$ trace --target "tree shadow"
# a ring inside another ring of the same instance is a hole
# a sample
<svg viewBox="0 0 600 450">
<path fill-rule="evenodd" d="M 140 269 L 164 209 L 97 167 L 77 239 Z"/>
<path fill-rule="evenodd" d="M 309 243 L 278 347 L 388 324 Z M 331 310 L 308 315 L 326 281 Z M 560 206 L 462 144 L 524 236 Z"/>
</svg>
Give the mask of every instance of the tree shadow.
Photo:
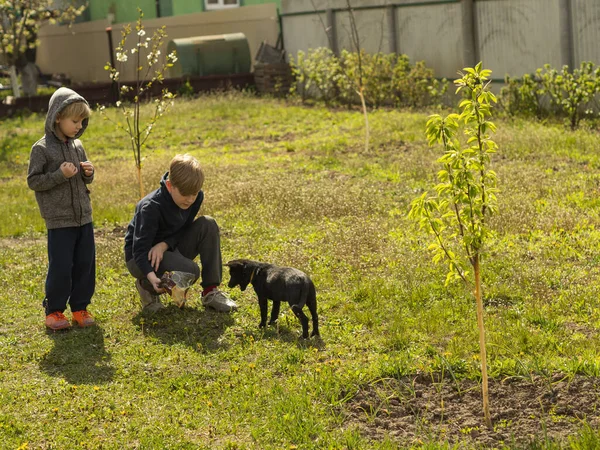
<svg viewBox="0 0 600 450">
<path fill-rule="evenodd" d="M 62 377 L 68 382 L 75 385 L 88 384 L 100 384 L 112 381 L 115 370 L 110 364 L 111 356 L 105 349 L 103 329 L 97 325 L 81 329 L 77 328 L 58 332 L 47 330 L 47 335 L 54 341 L 54 345 L 50 352 L 46 354 L 39 364 L 40 369 L 52 377 Z"/>
<path fill-rule="evenodd" d="M 182 309 L 170 304 L 163 309 L 154 314 L 148 314 L 140 312 L 132 318 L 132 322 L 144 335 L 153 337 L 168 345 L 181 343 L 199 351 L 214 351 L 228 348 L 228 344 L 221 338 L 224 333 L 234 322 L 233 314 L 217 312 L 210 309 L 199 309 L 187 306 Z"/>
</svg>

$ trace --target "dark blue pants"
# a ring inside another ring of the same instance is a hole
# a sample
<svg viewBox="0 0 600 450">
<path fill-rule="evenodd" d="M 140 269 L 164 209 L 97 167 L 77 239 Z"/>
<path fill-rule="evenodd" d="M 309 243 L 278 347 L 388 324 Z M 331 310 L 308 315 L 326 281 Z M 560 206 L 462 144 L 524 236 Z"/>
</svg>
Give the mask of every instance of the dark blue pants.
<svg viewBox="0 0 600 450">
<path fill-rule="evenodd" d="M 55 311 L 65 312 L 68 302 L 72 312 L 83 310 L 90 304 L 95 288 L 95 246 L 93 224 L 89 223 L 80 227 L 72 227 L 52 229 L 48 230 L 48 253 L 49 265 L 45 288 L 46 297 L 43 304 L 47 315 Z"/>
</svg>

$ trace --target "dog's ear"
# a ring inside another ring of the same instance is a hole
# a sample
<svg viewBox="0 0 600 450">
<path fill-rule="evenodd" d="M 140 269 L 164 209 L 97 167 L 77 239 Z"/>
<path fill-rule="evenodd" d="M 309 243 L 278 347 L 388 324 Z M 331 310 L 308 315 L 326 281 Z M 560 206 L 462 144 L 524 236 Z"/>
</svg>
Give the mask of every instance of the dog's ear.
<svg viewBox="0 0 600 450">
<path fill-rule="evenodd" d="M 230 261 L 225 264 L 226 266 L 231 268 L 234 267 L 243 267 L 244 265 L 241 261 L 237 260 L 234 260 Z"/>
</svg>

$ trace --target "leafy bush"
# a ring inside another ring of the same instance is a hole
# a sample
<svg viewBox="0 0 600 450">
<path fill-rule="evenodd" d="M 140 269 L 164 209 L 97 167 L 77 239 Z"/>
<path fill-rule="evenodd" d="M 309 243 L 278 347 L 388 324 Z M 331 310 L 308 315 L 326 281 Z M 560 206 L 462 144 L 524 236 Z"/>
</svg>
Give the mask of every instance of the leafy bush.
<svg viewBox="0 0 600 450">
<path fill-rule="evenodd" d="M 306 54 L 300 50 L 298 53 L 296 62 L 291 58 L 292 73 L 296 80 L 297 84 L 292 84 L 291 91 L 292 94 L 299 94 L 304 101 L 311 96 L 329 103 L 336 97 L 336 85 L 335 80 L 340 68 L 338 59 L 330 49 L 321 47 L 316 49 L 310 49 Z"/>
<path fill-rule="evenodd" d="M 572 129 L 577 128 L 581 119 L 585 115 L 597 115 L 598 111 L 594 111 L 590 109 L 591 103 L 594 98 L 600 91 L 600 67 L 596 67 L 592 62 L 582 62 L 580 68 L 570 71 L 568 66 L 563 66 L 561 72 L 556 74 L 553 80 L 551 93 L 553 101 L 568 118 Z"/>
<path fill-rule="evenodd" d="M 544 106 L 543 100 L 545 97 L 545 92 L 541 80 L 541 68 L 534 75 L 526 74 L 521 78 L 513 78 L 506 76 L 505 80 L 506 86 L 502 88 L 501 92 L 502 106 L 507 113 L 512 116 L 521 115 L 527 117 L 535 117 L 541 120 L 547 110 Z"/>
<path fill-rule="evenodd" d="M 414 66 L 410 66 L 407 55 L 402 55 L 399 61 L 395 68 L 393 81 L 394 97 L 398 106 L 419 107 L 439 103 L 441 97 L 447 90 L 448 84 L 446 80 L 439 81 L 434 77 L 434 73 L 432 69 L 426 67 L 423 61 L 416 62 Z"/>
<path fill-rule="evenodd" d="M 419 107 L 439 103 L 442 95 L 446 92 L 448 84 L 446 80 L 439 81 L 434 76 L 433 70 L 429 68 L 421 61 L 411 65 L 406 55 L 378 53 L 370 54 L 361 49 L 360 53 L 342 50 L 338 58 L 327 48 L 310 49 L 308 53 L 298 52 L 297 59 L 291 58 L 292 71 L 297 83 L 291 87 L 291 94 L 300 95 L 303 102 L 312 97 L 324 101 L 328 104 L 334 103 L 352 106 L 360 102 L 357 87 L 362 85 L 366 104 L 372 107 L 388 106 Z"/>
<path fill-rule="evenodd" d="M 595 98 L 600 94 L 600 67 L 590 62 L 582 62 L 579 68 L 571 70 L 566 65 L 559 71 L 546 64 L 543 68 L 539 68 L 533 75 L 527 74 L 520 78 L 506 78 L 507 86 L 501 91 L 501 103 L 505 111 L 509 114 L 515 116 L 536 117 L 540 119 L 546 117 L 563 117 L 568 119 L 569 124 L 572 129 L 577 128 L 584 117 L 598 117 L 600 112 Z"/>
</svg>

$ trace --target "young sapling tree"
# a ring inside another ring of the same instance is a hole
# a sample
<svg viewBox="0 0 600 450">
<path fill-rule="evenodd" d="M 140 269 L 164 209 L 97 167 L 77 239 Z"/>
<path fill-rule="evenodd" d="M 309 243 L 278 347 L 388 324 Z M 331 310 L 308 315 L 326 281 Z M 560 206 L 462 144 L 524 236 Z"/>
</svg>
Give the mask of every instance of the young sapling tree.
<svg viewBox="0 0 600 450">
<path fill-rule="evenodd" d="M 468 288 L 473 290 L 476 302 L 482 381 L 483 413 L 487 427 L 492 427 L 489 407 L 485 336 L 481 282 L 481 263 L 486 241 L 492 233 L 489 224 L 489 217 L 497 211 L 496 188 L 497 178 L 495 172 L 490 169 L 491 156 L 498 147 L 489 135 L 497 129 L 490 119 L 496 98 L 489 88 L 490 70 L 483 70 L 481 62 L 473 68 L 465 68 L 460 79 L 456 80 L 457 92 L 463 91 L 464 97 L 459 106 L 461 114 L 451 114 L 444 118 L 439 115 L 431 115 L 426 126 L 426 133 L 429 145 L 442 144 L 443 154 L 437 161 L 442 167 L 437 175 L 439 182 L 435 187 L 435 195 L 425 193 L 412 202 L 409 216 L 419 222 L 420 227 L 433 234 L 434 240 L 430 247 L 435 262 L 447 261 L 449 267 L 446 284 L 458 279 L 463 281 Z M 461 129 L 466 139 L 460 140 Z"/>
<path fill-rule="evenodd" d="M 152 37 L 146 37 L 146 32 L 143 23 L 143 11 L 138 7 L 138 18 L 135 26 L 136 36 L 135 43 L 132 48 L 126 48 L 127 41 L 132 32 L 131 24 L 125 25 L 121 32 L 122 38 L 115 50 L 116 64 L 121 70 L 107 62 L 104 68 L 110 72 L 110 78 L 118 85 L 118 99 L 115 104 L 121 111 L 126 123 L 113 120 L 107 115 L 105 109 L 101 108 L 104 118 L 114 122 L 118 128 L 126 132 L 129 136 L 136 167 L 140 198 L 144 197 L 145 193 L 143 184 L 142 171 L 143 152 L 147 141 L 153 130 L 158 119 L 172 106 L 175 95 L 165 88 L 161 92 L 159 96 L 153 100 L 154 104 L 151 115 L 144 121 L 142 114 L 143 97 L 150 96 L 152 85 L 163 82 L 165 72 L 178 59 L 175 52 L 168 54 L 164 60 L 160 57 L 163 44 L 167 36 L 165 26 L 154 31 Z M 121 72 L 131 56 L 134 72 L 134 81 L 125 83 L 121 81 Z"/>
</svg>

